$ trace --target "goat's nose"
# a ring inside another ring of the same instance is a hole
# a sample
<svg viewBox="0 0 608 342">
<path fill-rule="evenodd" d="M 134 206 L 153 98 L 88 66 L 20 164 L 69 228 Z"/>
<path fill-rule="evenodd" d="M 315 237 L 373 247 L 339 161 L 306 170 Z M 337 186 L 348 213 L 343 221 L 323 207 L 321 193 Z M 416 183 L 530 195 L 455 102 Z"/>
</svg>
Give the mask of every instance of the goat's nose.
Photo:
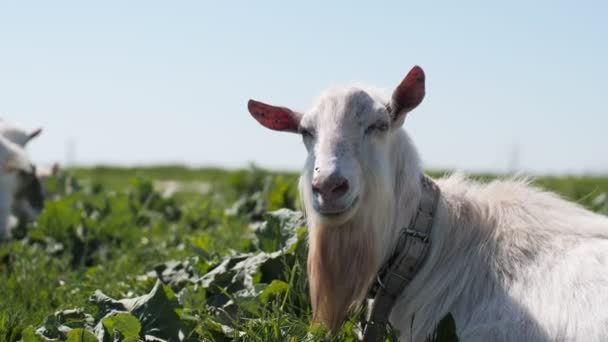
<svg viewBox="0 0 608 342">
<path fill-rule="evenodd" d="M 312 189 L 313 193 L 321 195 L 324 199 L 329 200 L 338 198 L 344 195 L 348 192 L 349 188 L 349 183 L 347 179 L 343 176 L 339 174 L 335 173 L 327 177 L 314 177 L 312 183 Z"/>
</svg>

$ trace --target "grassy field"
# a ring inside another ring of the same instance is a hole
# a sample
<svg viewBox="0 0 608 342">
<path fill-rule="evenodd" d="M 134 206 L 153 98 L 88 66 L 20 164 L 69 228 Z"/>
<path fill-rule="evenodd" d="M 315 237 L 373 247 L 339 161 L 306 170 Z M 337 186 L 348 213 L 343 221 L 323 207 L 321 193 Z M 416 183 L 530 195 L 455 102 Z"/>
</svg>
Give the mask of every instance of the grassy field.
<svg viewBox="0 0 608 342">
<path fill-rule="evenodd" d="M 72 169 L 46 182 L 51 197 L 38 221 L 14 241 L 0 245 L 0 341 L 43 341 L 49 339 L 76 341 L 150 340 L 281 341 L 324 340 L 325 333 L 319 329 L 311 329 L 305 270 L 306 232 L 296 193 L 297 175 L 286 173 L 279 174 L 253 168 L 239 171 L 226 171 L 218 169 L 189 169 L 168 166 L 136 169 L 98 168 Z M 608 178 L 592 177 L 541 177 L 534 180 L 537 185 L 550 189 L 595 211 L 608 214 Z M 356 320 L 353 316 L 333 340 L 346 341 L 355 340 Z M 492 175 L 479 175 L 488 180 Z"/>
</svg>

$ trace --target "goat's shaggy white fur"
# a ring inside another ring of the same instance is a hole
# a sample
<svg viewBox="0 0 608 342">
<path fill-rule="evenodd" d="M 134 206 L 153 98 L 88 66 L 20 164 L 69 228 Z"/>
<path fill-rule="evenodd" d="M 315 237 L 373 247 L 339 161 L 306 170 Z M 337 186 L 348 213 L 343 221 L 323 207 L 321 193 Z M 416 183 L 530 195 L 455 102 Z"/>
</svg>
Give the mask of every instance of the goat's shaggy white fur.
<svg viewBox="0 0 608 342">
<path fill-rule="evenodd" d="M 450 313 L 454 316 L 459 337 L 463 341 L 608 341 L 608 226 L 608 218 L 588 211 L 551 193 L 532 187 L 524 180 L 504 180 L 482 185 L 458 174 L 436 181 L 441 190 L 441 200 L 432 229 L 431 250 L 425 265 L 399 298 L 390 317 L 392 323 L 400 332 L 402 340 L 419 341 L 432 332 L 434 327 L 445 314 Z M 419 183 L 407 181 L 395 187 L 395 212 L 405 208 L 401 217 L 396 217 L 393 226 L 379 234 L 393 242 L 398 229 L 408 223 L 413 211 L 410 203 L 416 203 L 419 189 L 412 192 L 412 187 L 419 187 Z M 395 173 L 416 174 L 420 172 L 418 164 L 403 163 L 397 159 L 391 166 Z M 416 152 L 404 132 L 396 137 L 396 142 L 405 156 Z"/>
<path fill-rule="evenodd" d="M 432 229 L 430 253 L 422 268 L 396 301 L 390 320 L 403 341 L 423 341 L 448 312 L 453 315 L 461 341 L 608 341 L 608 218 L 591 212 L 554 194 L 537 189 L 521 179 L 503 180 L 482 184 L 456 174 L 436 181 L 441 193 Z M 399 128 L 405 115 L 395 117 L 386 111 L 386 101 L 374 91 L 350 87 L 326 91 L 308 113 L 299 114 L 283 107 L 275 107 L 255 102 L 250 107 L 250 111 L 258 121 L 268 128 L 293 132 L 296 125 L 303 134 L 308 156 L 299 184 L 310 232 L 308 267 L 314 319 L 335 330 L 348 312 L 360 304 L 380 267 L 392 253 L 402 228 L 408 225 L 420 201 L 422 168 L 416 149 L 405 131 Z M 337 217 L 320 214 L 318 197 L 310 183 L 324 168 L 341 171 L 350 182 L 349 192 L 338 199 L 341 203 L 353 203 Z M 388 117 L 392 120 L 390 131 L 374 130 L 373 122 L 385 122 Z"/>
</svg>

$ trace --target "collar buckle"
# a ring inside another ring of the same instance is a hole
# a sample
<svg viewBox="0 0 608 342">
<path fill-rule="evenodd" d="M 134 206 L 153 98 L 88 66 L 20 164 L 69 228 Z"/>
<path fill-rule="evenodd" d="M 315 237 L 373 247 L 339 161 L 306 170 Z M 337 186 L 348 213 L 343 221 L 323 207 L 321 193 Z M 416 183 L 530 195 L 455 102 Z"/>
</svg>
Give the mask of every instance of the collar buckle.
<svg viewBox="0 0 608 342">
<path fill-rule="evenodd" d="M 403 229 L 403 233 L 409 237 L 415 238 L 426 244 L 430 243 L 429 237 L 427 233 L 422 232 L 408 228 Z"/>
</svg>

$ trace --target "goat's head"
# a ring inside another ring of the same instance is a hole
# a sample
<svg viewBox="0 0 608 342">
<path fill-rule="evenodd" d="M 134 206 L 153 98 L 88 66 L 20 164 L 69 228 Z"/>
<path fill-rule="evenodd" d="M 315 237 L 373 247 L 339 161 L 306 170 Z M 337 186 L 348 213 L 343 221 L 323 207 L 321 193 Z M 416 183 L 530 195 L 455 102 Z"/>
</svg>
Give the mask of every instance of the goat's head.
<svg viewBox="0 0 608 342">
<path fill-rule="evenodd" d="M 3 119 L 0 119 L 0 134 L 7 139 L 12 142 L 22 147 L 26 146 L 30 141 L 38 136 L 42 133 L 42 129 L 38 128 L 33 130 L 28 130 L 7 121 Z"/>
<path fill-rule="evenodd" d="M 425 77 L 422 69 L 416 65 L 407 75 L 393 93 L 390 103 L 385 103 L 382 98 L 372 93 L 356 88 L 330 90 L 322 95 L 310 111 L 304 114 L 296 112 L 284 107 L 278 107 L 251 100 L 248 105 L 249 111 L 258 122 L 270 129 L 301 134 L 308 153 L 306 166 L 302 174 L 300 187 L 308 216 L 327 225 L 338 225 L 350 219 L 357 211 L 367 195 L 374 191 L 376 184 L 365 184 L 372 179 L 385 176 L 388 164 L 390 135 L 401 126 L 407 113 L 421 102 L 425 93 Z M 364 177 L 371 174 L 378 177 Z"/>
<path fill-rule="evenodd" d="M 407 113 L 421 102 L 425 93 L 425 77 L 421 68 L 416 66 L 407 75 L 395 90 L 388 104 L 380 95 L 354 87 L 330 90 L 324 93 L 309 112 L 303 114 L 284 107 L 277 107 L 250 100 L 248 106 L 253 117 L 265 127 L 275 130 L 301 134 L 308 153 L 306 164 L 301 176 L 299 185 L 310 231 L 308 262 L 308 273 L 314 322 L 322 322 L 331 330 L 336 328 L 349 310 L 354 309 L 364 297 L 382 261 L 382 247 L 386 237 L 379 233 L 390 224 L 391 201 L 394 201 L 394 187 L 391 170 L 395 154 L 392 147 Z"/>
</svg>

